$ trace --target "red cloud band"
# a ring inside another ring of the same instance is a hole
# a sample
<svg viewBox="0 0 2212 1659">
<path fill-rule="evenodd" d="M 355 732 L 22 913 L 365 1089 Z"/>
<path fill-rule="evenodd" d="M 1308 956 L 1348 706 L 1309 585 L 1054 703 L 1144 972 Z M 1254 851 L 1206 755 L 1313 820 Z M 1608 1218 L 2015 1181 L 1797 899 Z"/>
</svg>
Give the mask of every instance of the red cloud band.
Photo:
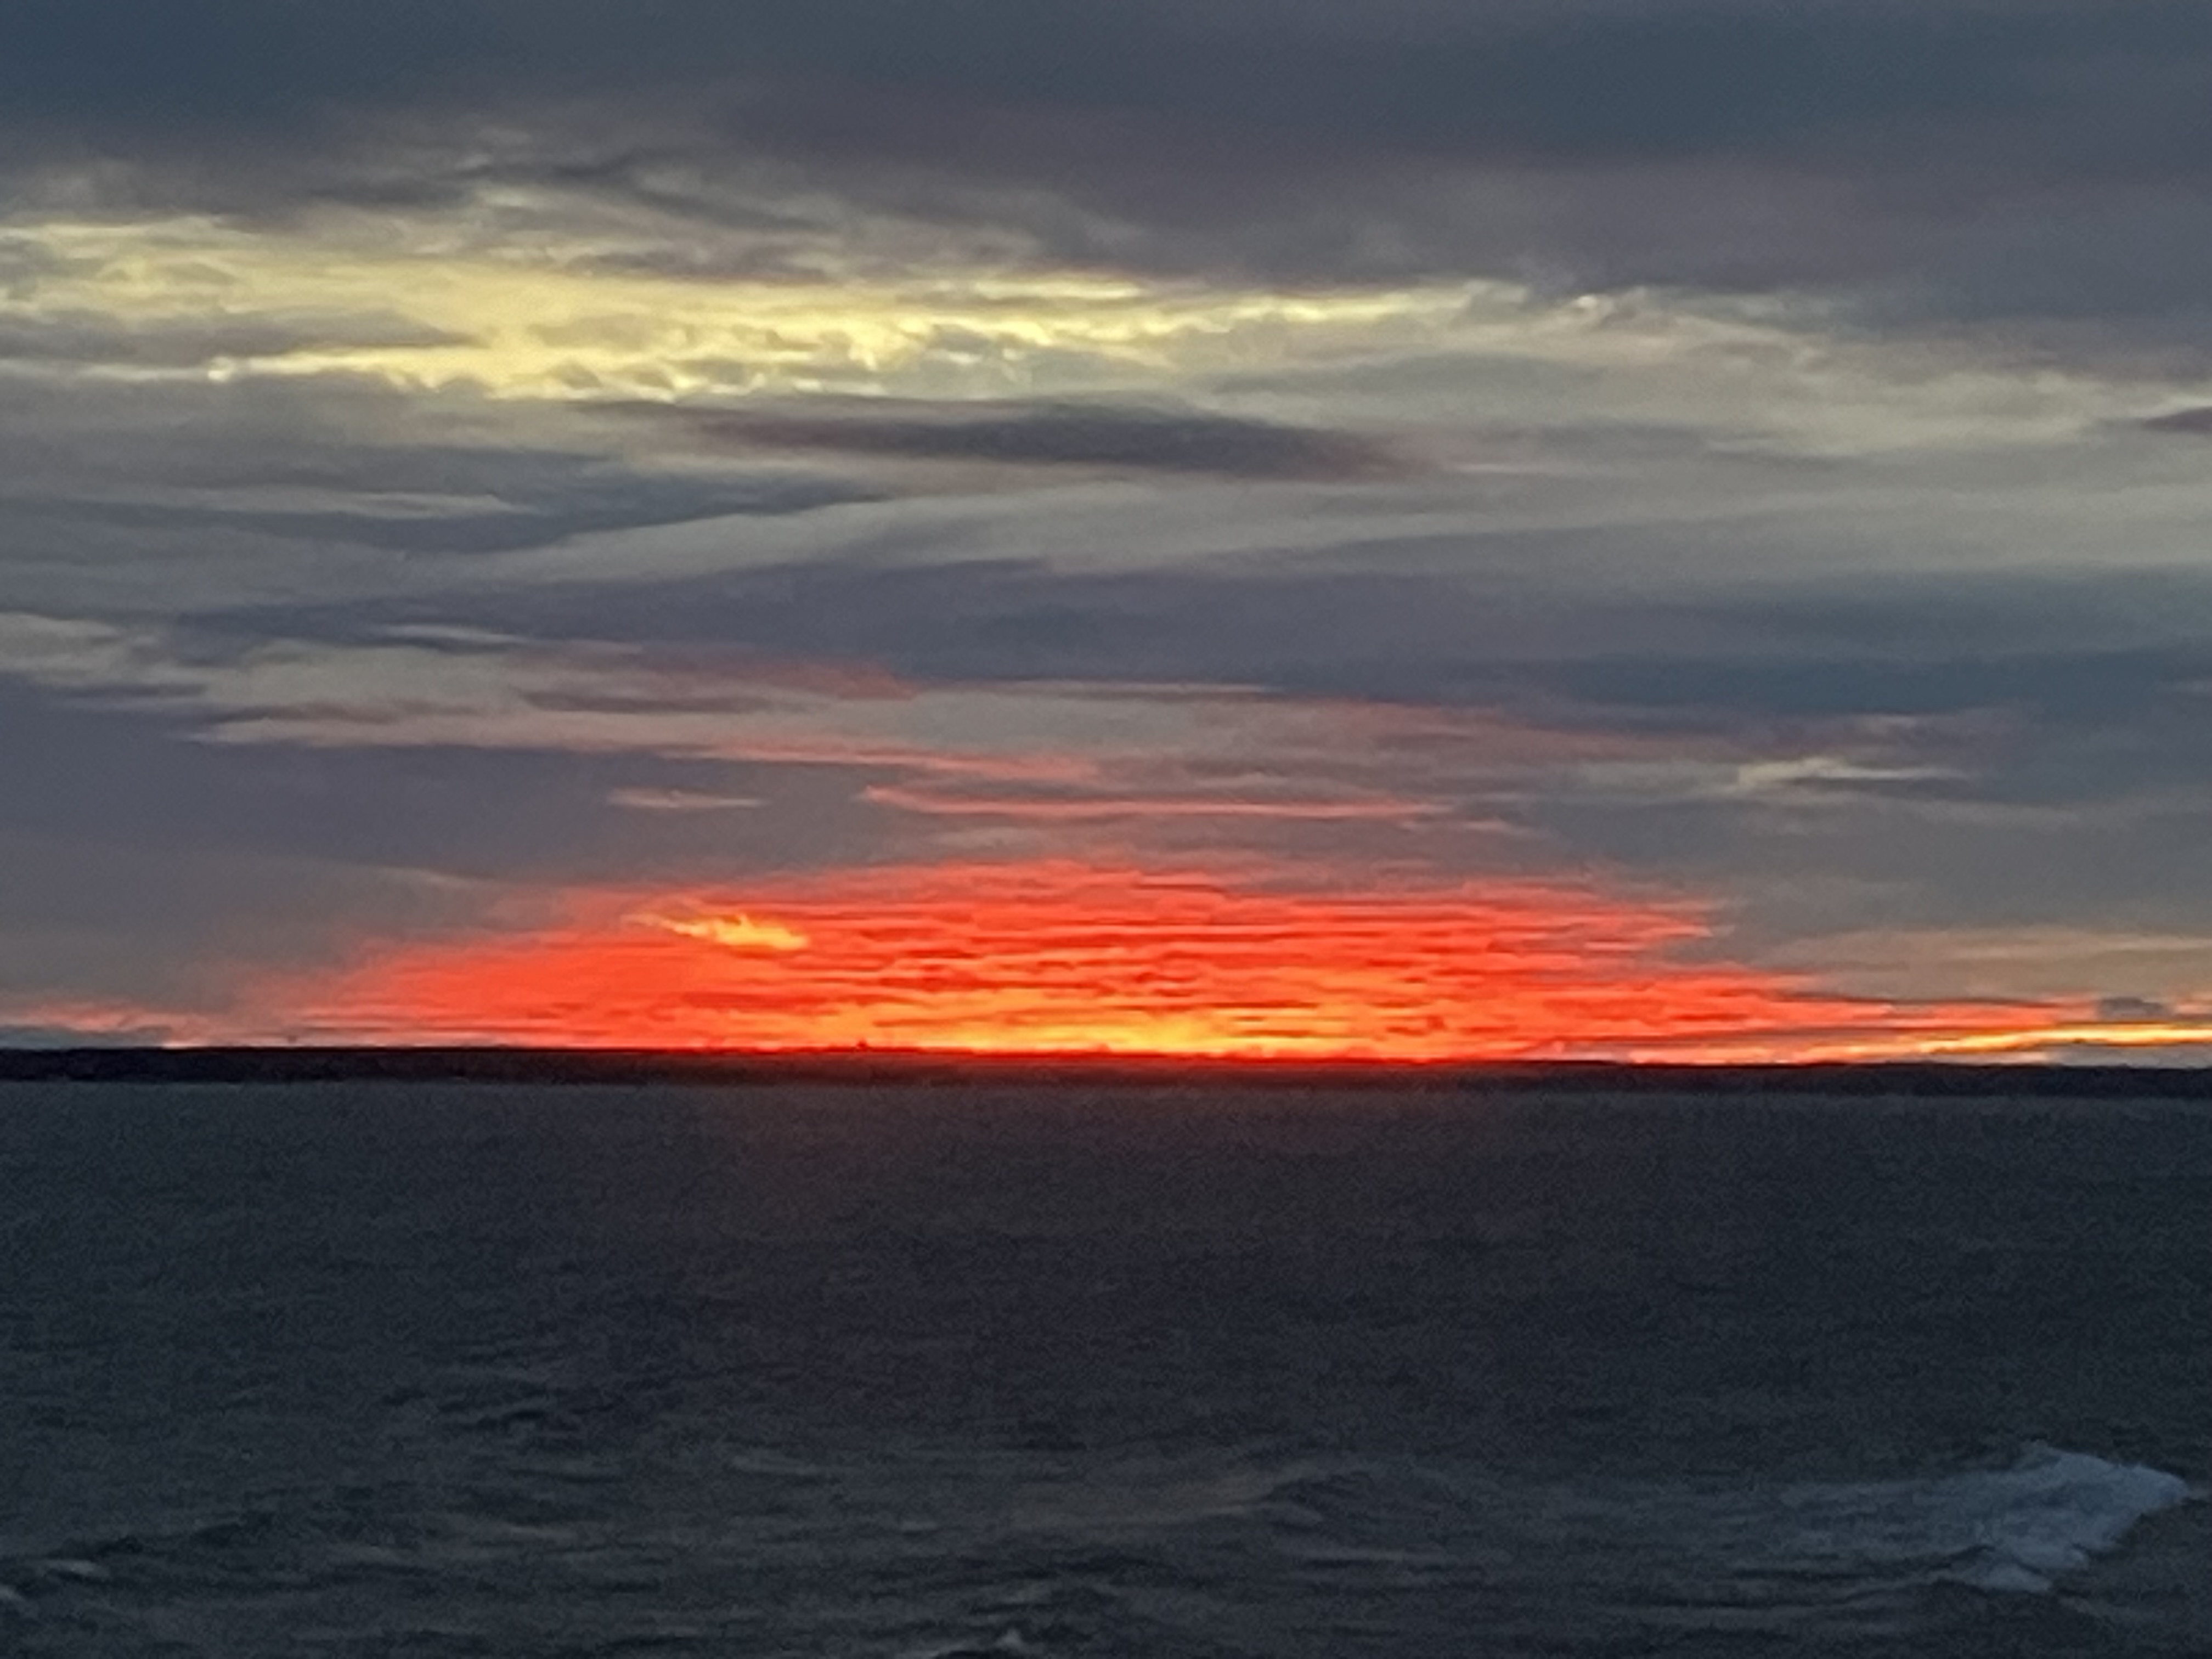
<svg viewBox="0 0 2212 1659">
<path fill-rule="evenodd" d="M 1677 955 L 1709 932 L 1697 906 L 1607 895 L 1585 885 L 1522 880 L 1348 894 L 1048 862 L 848 872 L 720 894 L 580 895 L 567 923 L 526 934 L 368 948 L 351 967 L 313 984 L 266 987 L 259 1017 L 293 1033 L 341 1040 L 489 1040 L 584 1046 L 815 1049 L 862 1046 L 1021 1054 L 1074 1051 L 1416 1060 L 1595 1055 L 1746 1059 L 1907 1052 L 1964 1034 L 2023 1031 L 2048 1020 L 2047 1009 L 1900 1006 L 1825 994 L 1802 979 Z"/>
</svg>

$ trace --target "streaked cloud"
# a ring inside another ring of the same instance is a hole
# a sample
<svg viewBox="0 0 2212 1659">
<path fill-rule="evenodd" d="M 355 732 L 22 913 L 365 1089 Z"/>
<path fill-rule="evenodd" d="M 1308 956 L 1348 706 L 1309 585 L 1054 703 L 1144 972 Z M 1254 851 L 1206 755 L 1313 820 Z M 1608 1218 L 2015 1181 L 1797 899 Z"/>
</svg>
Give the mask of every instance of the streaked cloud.
<svg viewBox="0 0 2212 1659">
<path fill-rule="evenodd" d="M 1237 365 L 1260 347 L 1325 352 L 1419 337 L 1449 321 L 1467 299 L 1462 286 L 1318 291 L 1237 289 L 1070 270 L 957 268 L 894 278 L 870 273 L 704 283 L 606 263 L 589 242 L 556 236 L 520 245 L 453 234 L 444 222 L 336 212 L 295 227 L 244 227 L 210 218 L 20 222 L 9 233 L 26 274 L 0 305 L 0 326 L 70 331 L 80 370 L 128 379 L 256 374 L 371 376 L 403 387 L 468 386 L 497 397 L 660 398 L 798 391 L 981 396 L 1082 390 Z M 148 339 L 194 342 L 190 350 L 147 356 Z M 336 319 L 320 340 L 285 319 Z M 117 344 L 96 349 L 94 319 L 107 323 Z"/>
<path fill-rule="evenodd" d="M 1064 823 L 1097 820 L 1155 822 L 1178 818 L 1256 819 L 1316 822 L 1401 822 L 1438 816 L 1448 810 L 1439 803 L 1368 797 L 1324 798 L 1279 794 L 1195 793 L 1176 796 L 1124 796 L 1067 793 L 985 794 L 873 784 L 862 792 L 865 800 L 922 814 Z"/>
<path fill-rule="evenodd" d="M 609 792 L 608 804 L 627 810 L 655 812 L 716 812 L 756 809 L 764 804 L 760 797 L 715 793 L 695 790 L 625 787 Z"/>
<path fill-rule="evenodd" d="M 744 449 L 815 451 L 915 460 L 963 461 L 1019 467 L 1064 467 L 1291 480 L 1382 478 L 1410 470 L 1382 443 L 1358 436 L 1223 416 L 1097 404 L 994 405 L 989 404 L 929 404 L 876 398 L 813 402 L 793 407 L 669 410 L 647 404 L 641 413 L 679 413 L 685 428 L 712 443 Z"/>
</svg>

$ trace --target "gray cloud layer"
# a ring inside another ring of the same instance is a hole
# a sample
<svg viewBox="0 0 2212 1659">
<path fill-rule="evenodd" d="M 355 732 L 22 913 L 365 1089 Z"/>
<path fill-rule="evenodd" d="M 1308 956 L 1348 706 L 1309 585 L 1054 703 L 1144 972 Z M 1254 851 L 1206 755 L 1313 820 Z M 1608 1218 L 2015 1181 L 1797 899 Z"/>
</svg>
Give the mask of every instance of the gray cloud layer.
<svg viewBox="0 0 2212 1659">
<path fill-rule="evenodd" d="M 1301 136 L 1316 146 L 1390 147 L 1480 155 L 1645 155 L 1810 143 L 1869 123 L 2012 116 L 2068 124 L 2117 109 L 2115 82 L 2179 88 L 2172 68 L 2212 52 L 2212 21 L 2185 0 L 1929 0 L 1919 4 L 1762 3 L 1760 0 L 1644 0 L 1615 4 L 1400 6 L 1073 0 L 1044 8 L 1018 0 L 392 0 L 374 9 L 297 5 L 287 0 L 16 0 L 0 38 L 0 90 L 16 115 L 92 129 L 257 127 L 351 108 L 426 105 L 510 90 L 556 93 L 736 80 L 820 88 L 842 85 L 963 104 L 1121 112 Z M 2178 99 L 2116 126 L 2080 165 L 2107 163 L 2179 112 Z M 845 112 L 842 131 L 865 136 L 865 116 Z"/>
</svg>

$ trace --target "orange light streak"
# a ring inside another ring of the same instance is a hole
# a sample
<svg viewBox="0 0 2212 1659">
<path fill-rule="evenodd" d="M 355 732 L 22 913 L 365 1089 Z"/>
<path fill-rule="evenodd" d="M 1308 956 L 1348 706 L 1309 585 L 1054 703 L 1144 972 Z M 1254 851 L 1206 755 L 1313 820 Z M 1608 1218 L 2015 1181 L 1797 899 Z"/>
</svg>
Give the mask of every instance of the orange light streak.
<svg viewBox="0 0 2212 1659">
<path fill-rule="evenodd" d="M 2159 1022 L 2130 1023 L 2099 1022 L 2033 1026 L 2016 1030 L 1971 1033 L 1929 1043 L 1929 1053 L 1968 1058 L 2034 1058 L 2053 1048 L 2111 1049 L 2117 1063 L 2126 1063 L 2129 1050 L 2203 1048 L 2212 1059 L 2212 1022 Z"/>
</svg>

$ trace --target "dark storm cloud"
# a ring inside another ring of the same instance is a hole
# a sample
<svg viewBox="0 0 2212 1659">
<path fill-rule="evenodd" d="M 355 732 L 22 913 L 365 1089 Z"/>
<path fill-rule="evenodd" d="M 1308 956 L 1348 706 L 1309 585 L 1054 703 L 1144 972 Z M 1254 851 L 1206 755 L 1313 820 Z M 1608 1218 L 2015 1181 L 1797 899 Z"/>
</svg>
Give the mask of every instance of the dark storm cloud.
<svg viewBox="0 0 2212 1659">
<path fill-rule="evenodd" d="M 731 165 L 768 157 L 853 204 L 947 223 L 1022 233 L 1053 259 L 1324 280 L 1501 270 L 1591 288 L 1645 283 L 1859 289 L 1871 319 L 2193 314 L 2212 270 L 2212 225 L 2186 199 L 2212 167 L 2212 12 L 2194 0 L 1626 1 L 1574 4 L 1093 0 L 438 0 L 357 5 L 279 0 L 16 0 L 0 17 L 0 149 L 126 163 L 98 185 L 117 202 L 198 201 L 241 212 L 328 196 L 369 205 L 433 203 L 514 179 L 639 203 L 722 230 L 757 221 L 765 204 L 731 196 Z M 671 246 L 643 260 L 708 272 L 758 255 Z"/>
<path fill-rule="evenodd" d="M 435 84 L 441 64 L 481 67 L 519 17 L 501 18 L 499 7 L 391 0 L 374 7 L 265 0 L 14 0 L 0 21 L 0 95 L 15 124 L 46 123 L 76 131 L 134 133 L 197 129 L 249 129 L 345 104 L 410 101 Z"/>
<path fill-rule="evenodd" d="M 817 400 L 780 408 L 709 410 L 657 405 L 629 407 L 639 417 L 677 424 L 714 445 L 744 449 L 820 451 L 909 459 L 988 462 L 1022 466 L 1072 466 L 1273 480 L 1335 480 L 1388 477 L 1408 471 L 1382 445 L 1362 436 L 1201 413 L 1085 404 L 938 405 L 893 399 Z"/>
<path fill-rule="evenodd" d="M 2158 68 L 2212 48 L 2212 17 L 2185 0 L 2100 0 L 2099 3 L 1759 4 L 1748 0 L 1550 6 L 1374 7 L 1365 0 L 1300 7 L 1118 0 L 385 0 L 375 7 L 273 0 L 14 0 L 0 28 L 0 96 L 15 116 L 80 125 L 250 127 L 336 109 L 401 106 L 505 91 L 562 93 L 729 79 L 825 89 L 842 84 L 954 103 L 1127 112 L 1174 120 L 1240 123 L 1308 137 L 1317 147 L 1404 148 L 1462 154 L 1627 154 L 1770 146 L 1865 121 L 1974 113 L 2066 114 L 2099 100 L 2100 66 Z M 865 115 L 823 112 L 852 142 L 866 139 Z"/>
</svg>

